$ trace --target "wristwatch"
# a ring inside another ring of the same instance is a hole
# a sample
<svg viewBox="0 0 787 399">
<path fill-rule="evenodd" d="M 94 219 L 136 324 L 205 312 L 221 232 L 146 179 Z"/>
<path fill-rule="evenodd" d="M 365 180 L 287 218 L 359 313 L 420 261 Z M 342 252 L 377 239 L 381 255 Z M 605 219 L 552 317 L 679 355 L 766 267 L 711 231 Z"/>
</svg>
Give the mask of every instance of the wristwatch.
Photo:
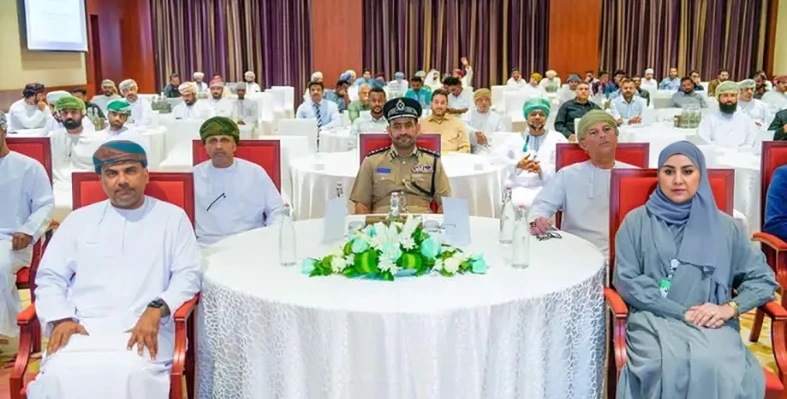
<svg viewBox="0 0 787 399">
<path fill-rule="evenodd" d="M 161 312 L 163 317 L 169 314 L 169 309 L 165 301 L 164 301 L 160 298 L 156 298 L 148 304 L 147 308 L 152 308 L 159 309 Z"/>
<path fill-rule="evenodd" d="M 733 308 L 735 312 L 735 315 L 732 317 L 738 317 L 740 314 L 739 305 L 733 300 L 730 301 L 725 304 Z"/>
</svg>

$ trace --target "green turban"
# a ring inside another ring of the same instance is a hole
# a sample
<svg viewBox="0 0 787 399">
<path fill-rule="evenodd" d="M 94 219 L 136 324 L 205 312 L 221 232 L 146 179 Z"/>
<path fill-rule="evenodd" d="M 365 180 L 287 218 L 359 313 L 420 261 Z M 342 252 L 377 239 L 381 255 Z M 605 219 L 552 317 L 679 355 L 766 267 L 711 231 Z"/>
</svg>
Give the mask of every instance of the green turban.
<svg viewBox="0 0 787 399">
<path fill-rule="evenodd" d="M 601 110 L 591 110 L 580 119 L 576 133 L 578 142 L 579 141 L 583 140 L 586 133 L 590 126 L 594 125 L 600 122 L 605 122 L 614 128 L 616 136 L 619 134 L 618 128 L 616 122 L 612 116 L 606 112 Z"/>
<path fill-rule="evenodd" d="M 240 136 L 239 127 L 234 121 L 226 117 L 217 116 L 210 118 L 203 123 L 199 131 L 201 138 L 204 144 L 209 137 L 223 135 L 232 136 L 236 143 L 238 143 Z"/>
<path fill-rule="evenodd" d="M 101 174 L 101 170 L 103 166 L 119 163 L 133 162 L 137 162 L 141 163 L 143 168 L 147 167 L 147 159 L 145 151 L 142 146 L 134 142 L 125 140 L 111 140 L 102 144 L 96 151 L 93 156 L 93 163 L 97 174 Z"/>
<path fill-rule="evenodd" d="M 118 99 L 112 101 L 108 103 L 107 107 L 107 111 L 118 114 L 127 115 L 131 115 L 131 104 L 124 99 Z"/>
<path fill-rule="evenodd" d="M 73 96 L 69 95 L 70 96 L 64 96 L 60 98 L 56 101 L 55 106 L 56 111 L 60 111 L 68 109 L 73 110 L 82 110 L 84 111 L 86 107 L 83 101 Z"/>
<path fill-rule="evenodd" d="M 756 83 L 754 80 L 750 79 L 746 79 L 738 83 L 739 87 L 739 89 L 752 88 L 752 89 L 756 88 Z"/>
<path fill-rule="evenodd" d="M 719 98 L 721 94 L 726 93 L 733 93 L 737 94 L 739 90 L 739 86 L 736 82 L 730 81 L 726 81 L 719 84 L 715 90 L 716 97 Z"/>
<path fill-rule="evenodd" d="M 531 98 L 524 104 L 523 109 L 523 114 L 526 119 L 532 111 L 538 110 L 542 110 L 545 114 L 547 118 L 549 117 L 551 108 L 551 104 L 549 100 L 540 97 L 538 98 Z"/>
</svg>

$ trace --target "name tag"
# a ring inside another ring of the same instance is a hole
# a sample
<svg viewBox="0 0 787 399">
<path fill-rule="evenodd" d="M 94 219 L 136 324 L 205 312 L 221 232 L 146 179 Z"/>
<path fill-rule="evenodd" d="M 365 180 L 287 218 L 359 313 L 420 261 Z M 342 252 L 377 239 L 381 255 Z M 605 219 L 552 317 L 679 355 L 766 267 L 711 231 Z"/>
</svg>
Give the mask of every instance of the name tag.
<svg viewBox="0 0 787 399">
<path fill-rule="evenodd" d="M 384 173 L 386 174 L 391 173 L 391 169 L 390 168 L 378 167 L 376 170 L 377 173 Z"/>
<path fill-rule="evenodd" d="M 427 165 L 419 165 L 412 168 L 412 172 L 415 173 L 431 173 L 433 170 L 432 165 L 425 164 Z"/>
</svg>

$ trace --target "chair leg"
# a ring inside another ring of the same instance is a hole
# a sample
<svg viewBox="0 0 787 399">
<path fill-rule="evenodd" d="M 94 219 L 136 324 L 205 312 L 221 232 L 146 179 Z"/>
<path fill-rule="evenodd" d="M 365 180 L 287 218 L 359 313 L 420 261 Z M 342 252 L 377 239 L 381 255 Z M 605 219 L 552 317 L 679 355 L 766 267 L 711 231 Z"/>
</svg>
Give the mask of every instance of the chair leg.
<svg viewBox="0 0 787 399">
<path fill-rule="evenodd" d="M 760 335 L 762 326 L 764 319 L 764 314 L 757 308 L 755 315 L 755 317 L 750 334 L 749 339 L 750 342 L 758 342 Z"/>
<path fill-rule="evenodd" d="M 612 339 L 613 324 L 612 317 L 607 313 L 607 350 L 606 367 L 607 371 L 606 382 L 606 399 L 615 399 L 616 397 L 617 376 L 615 354 L 614 343 Z"/>
<path fill-rule="evenodd" d="M 193 399 L 195 396 L 195 371 L 196 363 L 195 365 L 196 349 L 195 330 L 197 323 L 197 318 L 199 313 L 197 308 L 191 315 L 188 321 L 187 336 L 187 347 L 185 363 L 185 374 L 187 391 L 186 395 L 188 399 Z"/>
</svg>

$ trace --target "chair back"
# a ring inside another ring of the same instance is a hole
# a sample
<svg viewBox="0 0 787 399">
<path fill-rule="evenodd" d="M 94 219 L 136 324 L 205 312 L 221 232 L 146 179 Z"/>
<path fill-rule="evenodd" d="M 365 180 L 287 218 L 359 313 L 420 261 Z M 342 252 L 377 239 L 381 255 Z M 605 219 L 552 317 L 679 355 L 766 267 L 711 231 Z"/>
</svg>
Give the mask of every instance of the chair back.
<svg viewBox="0 0 787 399">
<path fill-rule="evenodd" d="M 771 182 L 774 171 L 779 167 L 787 164 L 787 141 L 762 141 L 761 166 L 761 208 L 760 218 L 763 226 L 765 222 L 765 216 L 767 192 Z"/>
<path fill-rule="evenodd" d="M 44 167 L 51 183 L 53 178 L 51 152 L 51 142 L 49 137 L 6 137 L 6 142 L 10 150 L 20 153 L 36 160 L 41 163 Z"/>
<path fill-rule="evenodd" d="M 392 145 L 392 140 L 388 134 L 372 133 L 359 134 L 359 158 L 361 164 L 368 153 L 383 148 L 388 147 Z M 419 147 L 425 148 L 438 153 L 439 154 L 441 150 L 441 139 L 439 134 L 422 134 L 417 137 L 416 144 Z"/>
<path fill-rule="evenodd" d="M 192 173 L 188 172 L 169 173 L 165 172 L 149 172 L 149 181 L 145 190 L 145 195 L 174 204 L 185 211 L 194 226 L 195 209 L 193 179 Z M 89 205 L 103 201 L 108 198 L 102 187 L 99 174 L 91 172 L 73 172 L 72 177 L 72 206 L 74 210 Z"/>
<path fill-rule="evenodd" d="M 617 231 L 628 213 L 636 208 L 645 204 L 653 191 L 658 187 L 657 169 L 614 169 L 611 174 L 610 196 L 609 229 L 610 238 L 609 243 L 610 252 L 609 257 L 609 266 L 610 276 L 614 267 L 615 253 L 615 239 Z M 715 202 L 718 208 L 729 215 L 733 215 L 734 189 L 735 174 L 733 169 L 708 169 L 708 175 Z"/>
<path fill-rule="evenodd" d="M 279 140 L 239 140 L 234 156 L 258 165 L 264 169 L 273 182 L 279 192 L 281 192 L 281 144 Z M 201 140 L 194 140 L 192 143 L 192 153 L 193 165 L 195 166 L 210 159 Z"/>
<path fill-rule="evenodd" d="M 286 135 L 291 136 L 302 136 L 307 137 L 309 144 L 309 149 L 312 153 L 317 151 L 317 146 L 318 128 L 316 119 L 283 119 L 278 122 L 278 134 L 284 136 Z"/>
<path fill-rule="evenodd" d="M 647 168 L 649 165 L 649 143 L 618 143 L 616 149 L 615 160 L 640 168 Z M 578 163 L 586 161 L 590 159 L 589 155 L 576 143 L 558 143 L 556 151 L 556 170 Z"/>
</svg>

